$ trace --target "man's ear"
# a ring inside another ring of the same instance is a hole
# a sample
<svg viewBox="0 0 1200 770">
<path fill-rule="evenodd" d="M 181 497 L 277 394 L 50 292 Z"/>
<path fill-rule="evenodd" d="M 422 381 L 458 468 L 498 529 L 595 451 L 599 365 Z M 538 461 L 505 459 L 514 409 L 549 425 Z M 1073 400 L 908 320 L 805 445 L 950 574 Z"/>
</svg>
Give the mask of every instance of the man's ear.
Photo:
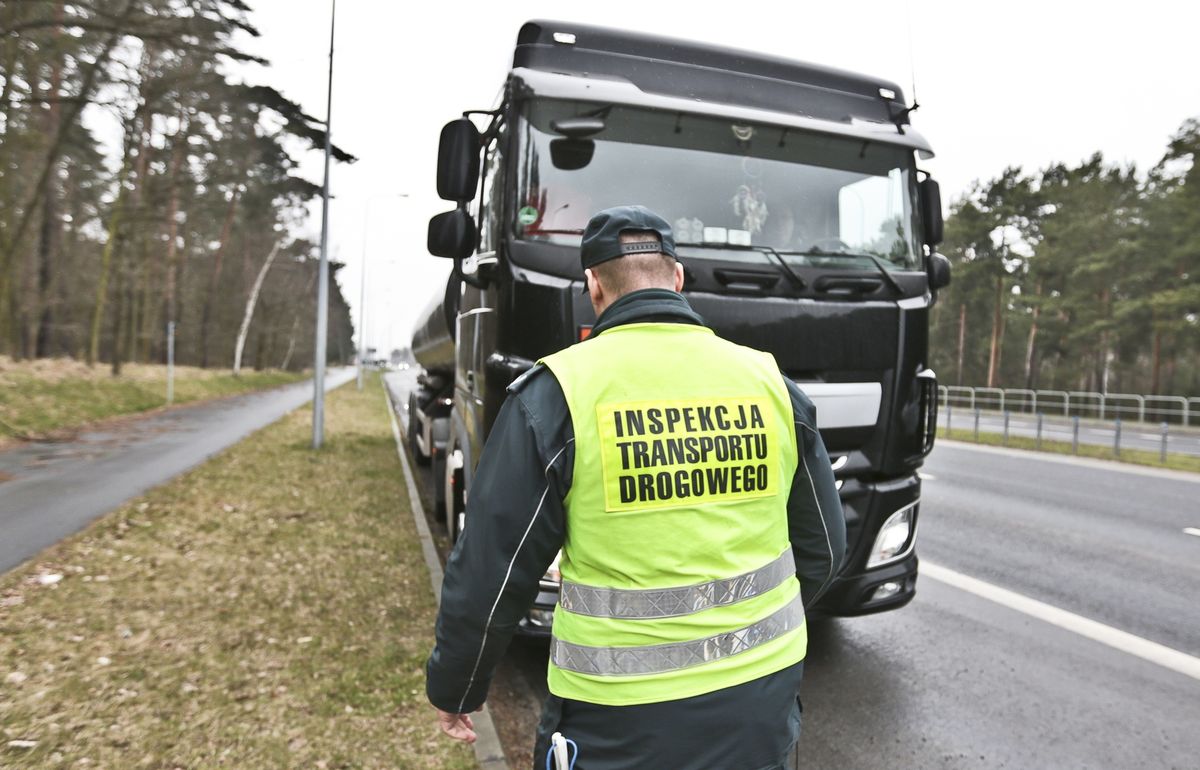
<svg viewBox="0 0 1200 770">
<path fill-rule="evenodd" d="M 675 264 L 675 292 L 681 292 L 685 281 L 685 272 L 682 263 L 677 261 Z"/>
<path fill-rule="evenodd" d="M 584 272 L 590 298 L 593 304 L 598 306 L 601 302 L 603 298 L 603 289 L 600 284 L 598 277 L 592 269 L 586 268 Z"/>
</svg>

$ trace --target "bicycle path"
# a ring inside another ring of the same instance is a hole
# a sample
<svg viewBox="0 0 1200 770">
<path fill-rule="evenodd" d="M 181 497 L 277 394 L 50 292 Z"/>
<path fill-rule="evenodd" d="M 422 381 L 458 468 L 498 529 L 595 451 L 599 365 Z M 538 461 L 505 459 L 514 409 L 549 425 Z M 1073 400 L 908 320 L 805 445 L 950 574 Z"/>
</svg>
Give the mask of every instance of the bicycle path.
<svg viewBox="0 0 1200 770">
<path fill-rule="evenodd" d="M 8 571 L 132 498 L 184 472 L 311 400 L 314 391 L 311 379 L 275 389 L 179 407 L 146 416 L 132 416 L 80 434 L 65 442 L 29 442 L 0 452 L 0 572 Z M 330 369 L 326 379 L 326 390 L 331 390 L 355 378 L 354 368 Z"/>
</svg>

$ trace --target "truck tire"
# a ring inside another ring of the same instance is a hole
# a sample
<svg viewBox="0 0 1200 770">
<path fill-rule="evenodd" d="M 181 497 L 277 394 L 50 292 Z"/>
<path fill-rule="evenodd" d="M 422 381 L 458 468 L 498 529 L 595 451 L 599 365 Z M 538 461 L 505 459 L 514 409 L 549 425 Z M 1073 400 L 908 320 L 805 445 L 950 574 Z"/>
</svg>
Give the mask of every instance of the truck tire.
<svg viewBox="0 0 1200 770">
<path fill-rule="evenodd" d="M 444 521 L 450 541 L 454 543 L 462 533 L 465 512 L 463 484 L 464 480 L 462 451 L 454 444 L 450 444 L 446 455 L 445 470 L 443 477 L 445 508 Z"/>
<path fill-rule="evenodd" d="M 430 428 L 430 437 L 432 442 L 430 465 L 430 484 L 434 502 L 435 516 L 442 519 L 445 515 L 445 492 L 444 477 L 446 462 L 447 450 L 451 443 L 450 438 L 450 417 L 435 417 Z"/>
<path fill-rule="evenodd" d="M 445 518 L 445 496 L 443 480 L 445 466 L 446 466 L 444 450 L 435 449 L 433 456 L 428 462 L 430 469 L 430 484 L 432 495 L 434 499 L 434 514 L 436 518 Z"/>
<path fill-rule="evenodd" d="M 429 464 L 429 456 L 422 453 L 419 446 L 418 439 L 420 431 L 419 408 L 415 393 L 410 393 L 409 402 L 408 441 L 411 454 L 418 465 L 425 466 Z"/>
</svg>

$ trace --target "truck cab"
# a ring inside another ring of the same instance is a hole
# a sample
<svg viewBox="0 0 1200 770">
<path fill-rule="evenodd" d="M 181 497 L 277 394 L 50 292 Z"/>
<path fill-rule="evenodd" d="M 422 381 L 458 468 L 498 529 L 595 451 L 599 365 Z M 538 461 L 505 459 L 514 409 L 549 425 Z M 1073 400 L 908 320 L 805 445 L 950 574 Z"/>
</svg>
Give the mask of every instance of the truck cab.
<svg viewBox="0 0 1200 770">
<path fill-rule="evenodd" d="M 939 186 L 917 167 L 933 150 L 911 126 L 901 89 L 891 82 L 803 63 L 695 43 L 560 22 L 532 21 L 522 27 L 499 105 L 450 122 L 441 134 L 438 193 L 458 206 L 430 221 L 429 252 L 454 260 L 454 272 L 440 302 L 433 304 L 413 345 L 418 360 L 442 392 L 424 395 L 432 403 L 449 404 L 439 497 L 451 536 L 469 525 L 471 474 L 509 383 L 545 355 L 585 339 L 595 321 L 577 257 L 582 231 L 593 212 L 618 204 L 643 204 L 671 221 L 686 279 L 683 294 L 718 335 L 773 354 L 785 376 L 795 380 L 817 406 L 818 427 L 829 450 L 847 517 L 848 555 L 841 573 L 816 610 L 837 616 L 899 608 L 914 596 L 917 568 L 915 546 L 921 483 L 916 471 L 932 447 L 936 421 L 936 379 L 928 367 L 929 308 L 949 279 L 949 262 L 933 250 L 942 237 Z M 548 631 L 558 578 L 551 569 L 525 631 Z"/>
</svg>

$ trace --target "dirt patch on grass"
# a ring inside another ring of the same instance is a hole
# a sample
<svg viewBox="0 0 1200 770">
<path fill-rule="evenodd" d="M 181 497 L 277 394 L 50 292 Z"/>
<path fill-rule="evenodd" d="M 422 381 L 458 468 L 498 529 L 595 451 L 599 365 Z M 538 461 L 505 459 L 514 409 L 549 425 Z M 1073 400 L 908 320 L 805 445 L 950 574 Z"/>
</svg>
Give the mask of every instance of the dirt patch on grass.
<svg viewBox="0 0 1200 770">
<path fill-rule="evenodd" d="M 468 748 L 441 738 L 424 695 L 423 662 L 432 644 L 434 605 L 406 497 L 383 400 L 377 387 L 339 389 L 327 399 L 328 443 L 320 453 L 309 450 L 309 411 L 297 411 L 199 468 L 116 511 L 0 582 L 0 767 L 469 768 L 475 764 Z"/>
</svg>

